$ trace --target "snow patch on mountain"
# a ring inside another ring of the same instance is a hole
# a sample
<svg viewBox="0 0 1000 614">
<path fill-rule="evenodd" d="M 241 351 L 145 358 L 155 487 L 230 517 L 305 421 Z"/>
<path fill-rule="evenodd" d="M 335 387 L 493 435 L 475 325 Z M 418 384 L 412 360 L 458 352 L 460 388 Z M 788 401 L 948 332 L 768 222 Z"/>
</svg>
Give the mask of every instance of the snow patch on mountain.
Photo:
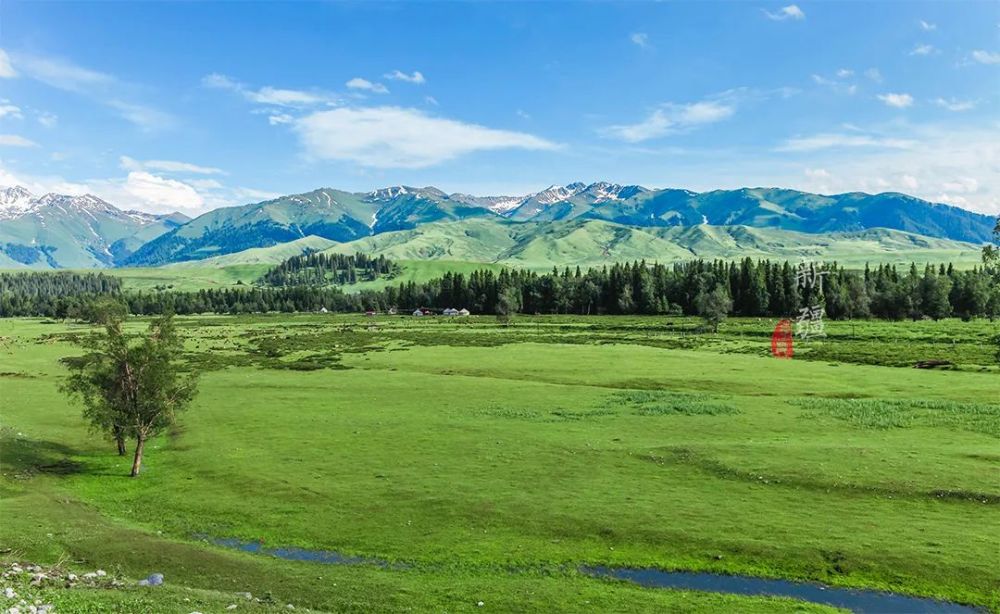
<svg viewBox="0 0 1000 614">
<path fill-rule="evenodd" d="M 546 205 L 553 204 L 567 200 L 586 190 L 586 185 L 580 182 L 577 182 L 562 186 L 553 185 L 546 189 L 534 195 L 534 199 L 541 204 Z"/>
<path fill-rule="evenodd" d="M 0 219 L 9 219 L 17 216 L 29 208 L 31 203 L 34 199 L 33 195 L 26 189 L 20 186 L 11 186 L 13 187 L 0 188 Z"/>
</svg>

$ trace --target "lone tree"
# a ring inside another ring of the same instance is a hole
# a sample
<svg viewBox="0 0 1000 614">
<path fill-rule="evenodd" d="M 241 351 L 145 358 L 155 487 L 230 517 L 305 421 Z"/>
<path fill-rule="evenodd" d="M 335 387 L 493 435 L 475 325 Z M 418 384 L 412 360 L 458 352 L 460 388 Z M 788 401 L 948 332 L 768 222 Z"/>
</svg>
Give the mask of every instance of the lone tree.
<svg viewBox="0 0 1000 614">
<path fill-rule="evenodd" d="M 521 308 L 521 295 L 517 288 L 510 286 L 505 286 L 499 292 L 495 309 L 498 321 L 504 324 L 508 324 L 513 317 Z"/>
<path fill-rule="evenodd" d="M 717 332 L 720 325 L 726 318 L 733 306 L 733 302 L 728 293 L 721 285 L 717 285 L 713 290 L 707 292 L 703 290 L 695 297 L 695 306 L 699 315 L 711 329 L 713 333 Z"/>
<path fill-rule="evenodd" d="M 181 346 L 171 315 L 162 316 L 151 323 L 145 335 L 128 335 L 124 329 L 124 318 L 120 312 L 111 312 L 97 318 L 104 323 L 105 332 L 80 343 L 91 352 L 80 359 L 68 362 L 71 374 L 63 388 L 67 394 L 82 401 L 85 417 L 95 429 L 108 434 L 116 440 L 119 454 L 126 454 L 125 440 L 132 437 L 137 442 L 130 476 L 136 477 L 140 473 L 145 443 L 176 422 L 177 413 L 186 408 L 196 393 L 196 376 L 182 375 L 176 365 Z"/>
</svg>

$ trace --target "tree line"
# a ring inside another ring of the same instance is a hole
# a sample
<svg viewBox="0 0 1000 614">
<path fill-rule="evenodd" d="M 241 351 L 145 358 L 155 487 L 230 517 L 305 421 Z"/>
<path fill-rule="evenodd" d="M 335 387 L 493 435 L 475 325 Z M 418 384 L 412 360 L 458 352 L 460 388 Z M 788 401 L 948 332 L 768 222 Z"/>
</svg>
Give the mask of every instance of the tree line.
<svg viewBox="0 0 1000 614">
<path fill-rule="evenodd" d="M 27 272 L 0 273 L 0 317 L 25 316 L 42 316 L 63 318 L 77 315 L 96 297 L 122 294 L 122 284 L 120 278 L 102 273 L 38 272 Z"/>
<path fill-rule="evenodd" d="M 370 281 L 382 277 L 392 277 L 399 273 L 400 267 L 384 256 L 373 257 L 360 252 L 353 255 L 314 253 L 289 258 L 266 272 L 257 282 L 261 285 L 275 287 L 301 286 L 347 285 L 363 281 Z"/>
<path fill-rule="evenodd" d="M 951 265 L 899 268 L 884 264 L 858 271 L 846 270 L 835 263 L 798 265 L 746 258 L 737 262 L 696 260 L 669 266 L 638 261 L 585 270 L 568 268 L 543 274 L 522 270 L 479 270 L 467 275 L 451 273 L 425 283 L 407 282 L 380 292 L 357 296 L 365 309 L 465 306 L 475 313 L 496 314 L 515 313 L 612 314 L 703 314 L 713 294 L 724 301 L 727 315 L 752 316 L 795 316 L 804 308 L 822 307 L 829 318 L 937 319 L 952 316 L 966 318 L 1000 316 L 1000 286 L 982 267 L 960 272 Z"/>
<path fill-rule="evenodd" d="M 95 296 L 112 295 L 126 303 L 130 313 L 139 315 L 216 313 L 225 314 L 316 311 L 353 312 L 368 310 L 465 307 L 474 313 L 505 315 L 516 313 L 570 314 L 649 314 L 704 315 L 706 310 L 723 311 L 725 315 L 790 317 L 804 309 L 821 307 L 830 319 L 869 318 L 898 319 L 995 317 L 1000 315 L 1000 285 L 987 266 L 960 271 L 949 264 L 901 267 L 882 265 L 851 271 L 834 263 L 806 264 L 747 259 L 738 261 L 698 260 L 668 265 L 638 261 L 582 270 L 567 268 L 544 273 L 516 269 L 478 270 L 467 274 L 450 272 L 427 282 L 406 282 L 383 289 L 348 293 L 337 287 L 300 285 L 272 287 L 245 286 L 187 292 L 124 291 L 114 278 L 99 274 L 27 273 L 0 286 L 0 316 L 85 317 L 88 302 Z"/>
</svg>

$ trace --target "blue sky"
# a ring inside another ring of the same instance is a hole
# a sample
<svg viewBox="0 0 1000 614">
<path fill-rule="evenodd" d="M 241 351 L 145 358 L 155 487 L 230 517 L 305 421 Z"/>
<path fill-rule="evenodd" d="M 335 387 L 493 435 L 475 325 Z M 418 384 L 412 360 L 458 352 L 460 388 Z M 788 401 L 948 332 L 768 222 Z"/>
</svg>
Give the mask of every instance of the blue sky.
<svg viewBox="0 0 1000 614">
<path fill-rule="evenodd" d="M 360 191 L 391 185 L 425 185 L 478 194 L 520 194 L 558 183 L 599 180 L 699 190 L 767 185 L 823 192 L 895 190 L 984 212 L 1000 213 L 1000 2 L 565 2 L 291 3 L 191 2 L 28 2 L 5 0 L 0 6 L 0 185 L 20 183 L 35 191 L 92 192 L 124 208 L 197 212 L 325 186 Z"/>
</svg>

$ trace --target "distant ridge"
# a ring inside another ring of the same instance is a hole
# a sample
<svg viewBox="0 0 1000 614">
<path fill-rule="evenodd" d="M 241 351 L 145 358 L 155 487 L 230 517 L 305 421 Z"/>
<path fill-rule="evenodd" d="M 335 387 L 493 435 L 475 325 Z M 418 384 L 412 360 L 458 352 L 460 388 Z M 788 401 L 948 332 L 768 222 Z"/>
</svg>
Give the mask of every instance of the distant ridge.
<svg viewBox="0 0 1000 614">
<path fill-rule="evenodd" d="M 151 240 L 187 222 L 190 218 L 179 213 L 157 215 L 136 211 L 124 211 L 93 195 L 73 196 L 50 193 L 37 197 L 21 186 L 0 188 L 0 268 L 87 268 L 116 266 L 131 255 L 133 251 Z"/>
<path fill-rule="evenodd" d="M 255 247 L 266 247 L 313 235 L 341 243 L 388 232 L 412 229 L 424 224 L 480 218 L 539 224 L 575 220 L 599 220 L 637 227 L 667 227 L 709 225 L 773 228 L 810 233 L 844 232 L 886 228 L 932 237 L 975 243 L 987 242 L 993 229 L 993 218 L 944 204 L 936 204 L 899 193 L 868 194 L 852 193 L 828 196 L 777 188 L 749 188 L 698 193 L 679 189 L 654 190 L 640 186 L 599 182 L 588 184 L 577 182 L 522 196 L 476 196 L 458 193 L 449 194 L 435 187 L 392 186 L 360 194 L 325 188 L 248 205 L 213 210 L 139 248 L 126 262 L 141 266 L 200 259 L 238 252 Z"/>
<path fill-rule="evenodd" d="M 662 229 L 681 229 L 702 226 L 771 229 L 810 234 L 842 233 L 889 229 L 935 239 L 980 244 L 989 240 L 995 220 L 988 216 L 898 193 L 822 195 L 782 188 L 747 188 L 696 193 L 681 189 L 658 189 L 604 182 L 576 182 L 521 196 L 480 196 L 446 192 L 434 187 L 391 186 L 362 193 L 323 188 L 246 205 L 216 209 L 190 220 L 178 214 L 163 216 L 123 211 L 94 196 L 73 197 L 50 194 L 37 199 L 21 187 L 0 189 L 0 266 L 65 267 L 151 266 L 201 260 L 281 245 L 308 237 L 339 244 L 439 223 L 471 223 L 463 230 L 473 241 L 484 228 L 470 222 L 485 219 L 522 235 L 556 230 L 557 225 L 573 221 L 600 221 L 624 228 L 647 229 L 648 236 L 660 236 Z M 428 245 L 426 249 L 447 249 L 442 245 Z M 554 245 L 554 259 L 561 247 Z"/>
</svg>

